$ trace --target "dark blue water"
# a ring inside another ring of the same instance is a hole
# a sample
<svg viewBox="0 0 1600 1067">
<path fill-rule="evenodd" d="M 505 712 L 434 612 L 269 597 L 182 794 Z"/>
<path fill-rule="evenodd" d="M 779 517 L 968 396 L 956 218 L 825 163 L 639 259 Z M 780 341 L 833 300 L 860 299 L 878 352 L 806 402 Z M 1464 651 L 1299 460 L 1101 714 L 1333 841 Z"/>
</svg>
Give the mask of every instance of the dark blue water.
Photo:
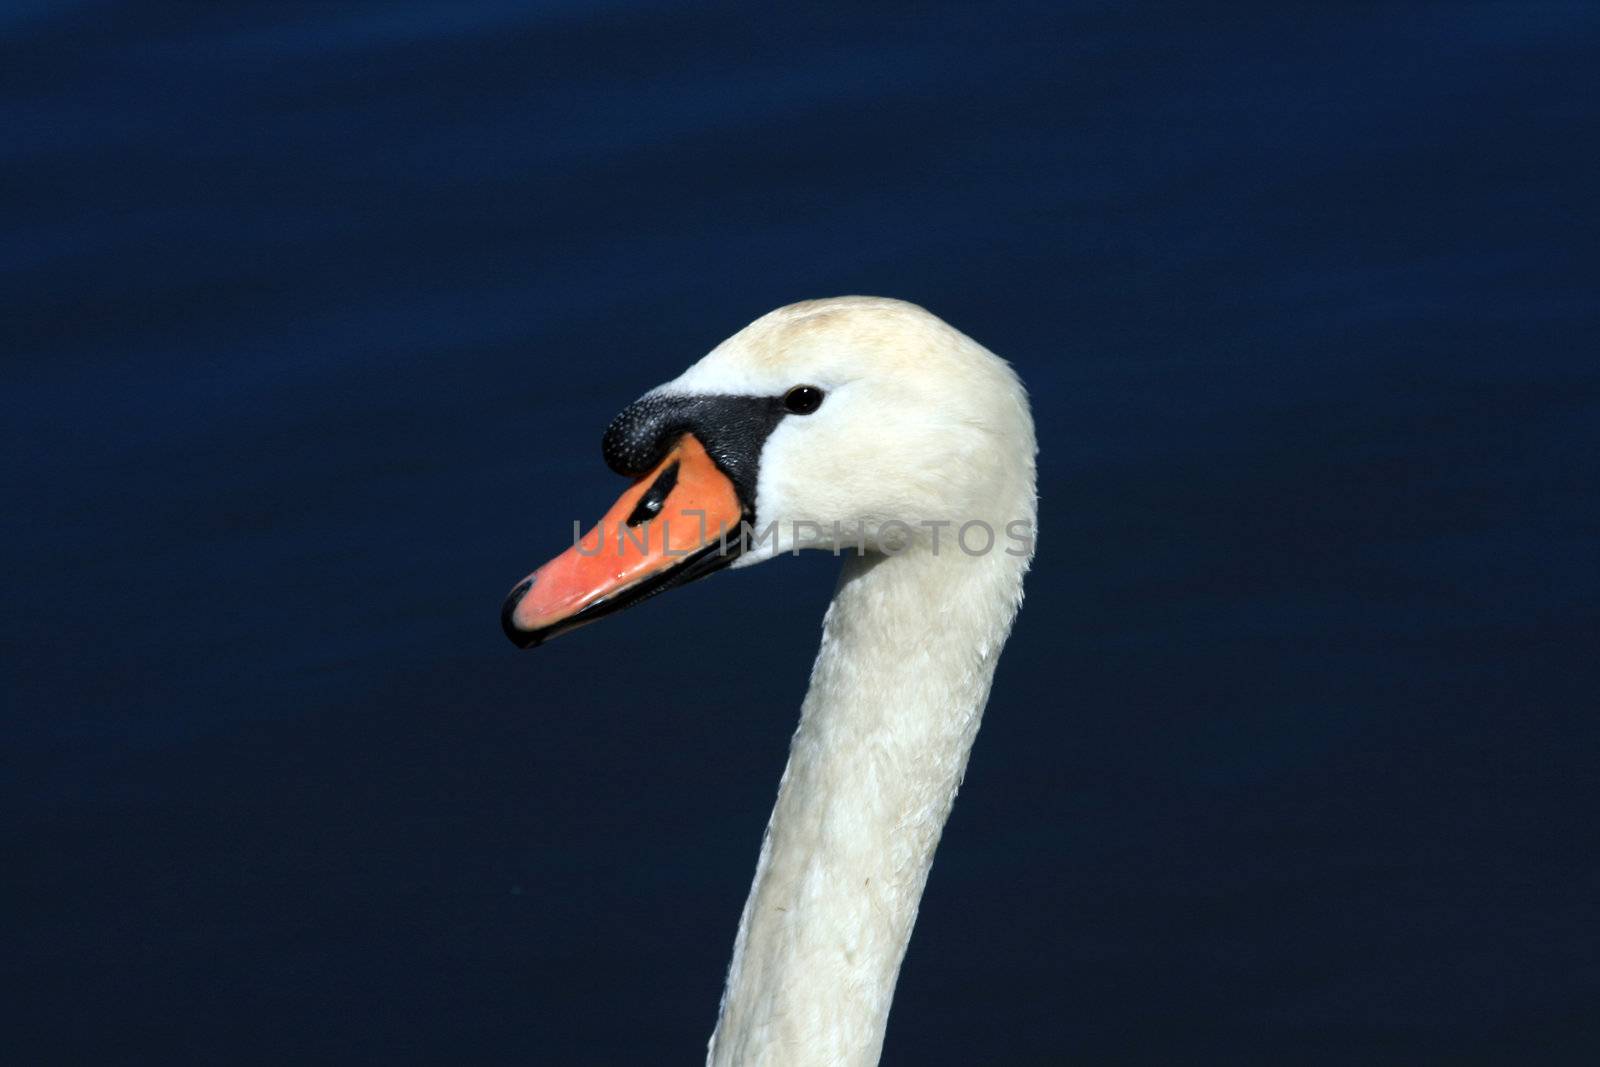
<svg viewBox="0 0 1600 1067">
<path fill-rule="evenodd" d="M 1594 854 L 1600 744 L 1597 292 L 1600 12 L 1593 4 L 669 6 L 438 1 L 352 4 L 9 3 L 0 16 L 0 329 L 4 329 L 5 671 L 3 1042 L 13 1063 L 692 1063 L 700 1053 L 832 582 L 833 560 L 809 557 L 715 578 L 523 655 L 498 632 L 500 596 L 617 494 L 597 447 L 611 414 L 761 312 L 800 298 L 866 291 L 919 301 L 1014 362 L 1032 390 L 1041 444 L 1042 549 L 905 966 L 885 1063 L 1590 1063 L 1600 1052 L 1600 863 Z"/>
</svg>

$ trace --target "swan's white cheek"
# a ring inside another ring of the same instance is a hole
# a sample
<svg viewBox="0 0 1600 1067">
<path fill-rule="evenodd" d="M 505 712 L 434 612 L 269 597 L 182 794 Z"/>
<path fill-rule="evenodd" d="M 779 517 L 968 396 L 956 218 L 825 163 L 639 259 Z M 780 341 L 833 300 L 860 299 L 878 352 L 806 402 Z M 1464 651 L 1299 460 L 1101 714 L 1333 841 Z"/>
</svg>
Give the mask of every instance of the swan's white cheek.
<svg viewBox="0 0 1600 1067">
<path fill-rule="evenodd" d="M 800 547 L 855 547 L 864 528 L 869 545 L 876 537 L 880 524 L 893 519 L 915 524 L 930 513 L 924 489 L 937 489 L 942 478 L 926 474 L 939 464 L 930 461 L 929 434 L 890 405 L 870 403 L 868 396 L 851 397 L 813 417 L 790 416 L 778 425 L 765 443 L 761 455 L 755 504 L 757 534 L 773 533 L 759 544 L 752 543 L 738 565 L 748 565 Z"/>
<path fill-rule="evenodd" d="M 821 541 L 831 544 L 833 522 L 850 523 L 864 497 L 866 481 L 859 458 L 849 455 L 838 435 L 840 421 L 790 416 L 777 426 L 764 444 L 760 460 L 755 505 L 755 530 L 762 543 L 752 543 L 736 565 L 748 565 L 795 549 L 798 540 L 803 548 Z"/>
</svg>

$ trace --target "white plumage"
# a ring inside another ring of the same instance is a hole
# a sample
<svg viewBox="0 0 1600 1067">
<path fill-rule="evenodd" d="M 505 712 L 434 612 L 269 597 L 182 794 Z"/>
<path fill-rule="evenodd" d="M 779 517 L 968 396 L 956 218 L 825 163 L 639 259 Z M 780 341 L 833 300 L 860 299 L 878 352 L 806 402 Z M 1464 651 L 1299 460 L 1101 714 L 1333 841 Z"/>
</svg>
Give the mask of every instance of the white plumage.
<svg viewBox="0 0 1600 1067">
<path fill-rule="evenodd" d="M 771 312 L 728 340 L 657 392 L 772 396 L 803 382 L 826 390 L 826 402 L 810 417 L 784 419 L 761 449 L 755 526 L 777 522 L 778 538 L 737 560 L 742 567 L 791 549 L 797 527 L 832 548 L 838 522 L 845 559 L 739 930 L 707 1062 L 715 1067 L 871 1065 L 879 1059 L 893 992 L 939 837 L 962 779 L 999 654 L 1022 596 L 1036 512 L 1034 434 L 1025 391 L 1006 363 L 926 311 L 897 300 L 853 297 L 800 303 Z M 883 535 L 892 550 L 855 557 L 858 524 L 871 547 Z M 991 550 L 969 555 L 955 540 L 969 522 L 967 547 L 982 547 L 984 526 L 995 534 Z"/>
</svg>

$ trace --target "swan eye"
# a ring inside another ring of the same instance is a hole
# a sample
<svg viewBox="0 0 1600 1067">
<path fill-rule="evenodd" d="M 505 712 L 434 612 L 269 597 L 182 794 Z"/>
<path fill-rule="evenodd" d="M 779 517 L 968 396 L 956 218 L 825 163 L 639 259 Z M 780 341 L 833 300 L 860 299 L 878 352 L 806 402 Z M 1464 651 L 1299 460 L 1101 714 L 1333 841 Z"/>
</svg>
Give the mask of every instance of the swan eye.
<svg viewBox="0 0 1600 1067">
<path fill-rule="evenodd" d="M 788 391 L 784 398 L 784 405 L 789 412 L 802 415 L 808 415 L 816 411 L 820 407 L 825 395 L 822 390 L 815 387 L 802 385 L 795 387 Z"/>
</svg>

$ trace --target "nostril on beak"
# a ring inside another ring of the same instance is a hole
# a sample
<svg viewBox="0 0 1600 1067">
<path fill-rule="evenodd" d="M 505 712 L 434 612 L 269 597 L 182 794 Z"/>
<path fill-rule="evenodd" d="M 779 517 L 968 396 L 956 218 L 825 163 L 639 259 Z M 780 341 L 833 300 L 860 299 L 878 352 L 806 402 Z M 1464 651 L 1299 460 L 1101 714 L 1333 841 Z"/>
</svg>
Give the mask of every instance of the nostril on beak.
<svg viewBox="0 0 1600 1067">
<path fill-rule="evenodd" d="M 533 634 L 521 630 L 515 625 L 514 616 L 516 608 L 533 585 L 533 580 L 530 576 L 513 588 L 503 603 L 501 613 L 502 628 L 509 639 L 519 648 L 526 648 L 535 643 Z"/>
</svg>

